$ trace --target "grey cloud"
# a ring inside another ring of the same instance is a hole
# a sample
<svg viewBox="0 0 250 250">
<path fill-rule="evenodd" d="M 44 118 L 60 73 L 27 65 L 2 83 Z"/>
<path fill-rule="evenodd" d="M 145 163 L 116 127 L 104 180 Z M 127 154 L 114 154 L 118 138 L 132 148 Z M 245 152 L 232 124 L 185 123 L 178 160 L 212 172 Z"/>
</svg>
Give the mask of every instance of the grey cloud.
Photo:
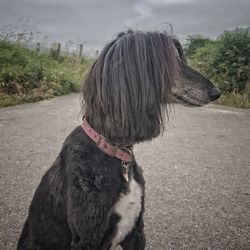
<svg viewBox="0 0 250 250">
<path fill-rule="evenodd" d="M 234 1 L 230 0 L 181 0 L 176 1 L 158 0 L 156 1 L 150 0 L 53 0 L 0 0 L 0 22 L 1 26 L 13 23 L 17 23 L 20 17 L 29 17 L 35 23 L 39 21 L 37 28 L 43 34 L 49 36 L 51 40 L 56 40 L 62 42 L 69 40 L 86 42 L 89 47 L 100 48 L 118 32 L 125 29 L 128 26 L 140 29 L 153 29 L 161 23 L 165 21 L 172 23 L 175 32 L 179 37 L 184 38 L 188 35 L 197 33 L 213 37 L 219 35 L 224 29 L 233 28 L 237 26 L 250 25 L 250 2 L 245 0 Z"/>
<path fill-rule="evenodd" d="M 132 2 L 126 1 L 119 2 L 115 0 L 103 1 L 81 1 L 77 0 L 71 1 L 63 1 L 58 4 L 58 0 L 49 2 L 40 1 L 37 2 L 29 0 L 12 1 L 1 2 L 0 11 L 1 24 L 16 23 L 22 17 L 28 17 L 35 22 L 39 21 L 38 27 L 41 32 L 49 36 L 53 40 L 58 40 L 62 41 L 79 39 L 84 41 L 91 46 L 101 46 L 116 33 L 125 28 L 126 25 L 125 20 L 136 15 L 132 8 Z"/>
<path fill-rule="evenodd" d="M 166 21 L 170 22 L 174 26 L 174 30 L 181 38 L 191 34 L 200 34 L 211 37 L 216 37 L 226 29 L 231 29 L 237 26 L 246 26 L 250 25 L 250 1 L 215 0 L 203 1 L 194 0 L 186 3 L 176 3 L 166 4 L 150 5 L 152 14 L 150 18 L 146 18 L 139 23 L 137 25 L 143 28 L 154 24 L 155 26 L 159 23 Z"/>
</svg>

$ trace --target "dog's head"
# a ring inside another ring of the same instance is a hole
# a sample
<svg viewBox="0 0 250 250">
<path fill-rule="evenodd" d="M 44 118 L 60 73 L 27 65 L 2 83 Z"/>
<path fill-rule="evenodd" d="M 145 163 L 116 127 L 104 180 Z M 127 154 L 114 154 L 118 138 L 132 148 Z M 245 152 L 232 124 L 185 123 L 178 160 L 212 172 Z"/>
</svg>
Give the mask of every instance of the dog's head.
<svg viewBox="0 0 250 250">
<path fill-rule="evenodd" d="M 180 61 L 180 77 L 176 80 L 175 85 L 173 88 L 173 96 L 175 101 L 182 104 L 192 106 L 201 106 L 206 104 L 219 98 L 221 94 L 220 90 L 213 85 L 210 80 L 209 80 L 198 72 L 187 65 L 187 62 L 181 45 L 177 39 L 173 38 L 172 40 L 177 50 Z"/>
<path fill-rule="evenodd" d="M 85 80 L 83 91 L 83 109 L 88 121 L 96 130 L 115 144 L 129 145 L 142 141 L 149 140 L 159 135 L 164 130 L 164 120 L 167 113 L 168 116 L 168 107 L 174 100 L 180 100 L 184 103 L 188 103 L 194 105 L 202 105 L 214 99 L 215 95 L 219 96 L 219 91 L 206 79 L 197 72 L 187 66 L 181 46 L 177 40 L 164 32 L 145 32 L 128 30 L 130 31 L 120 33 L 116 38 L 106 45 L 92 66 Z"/>
</svg>

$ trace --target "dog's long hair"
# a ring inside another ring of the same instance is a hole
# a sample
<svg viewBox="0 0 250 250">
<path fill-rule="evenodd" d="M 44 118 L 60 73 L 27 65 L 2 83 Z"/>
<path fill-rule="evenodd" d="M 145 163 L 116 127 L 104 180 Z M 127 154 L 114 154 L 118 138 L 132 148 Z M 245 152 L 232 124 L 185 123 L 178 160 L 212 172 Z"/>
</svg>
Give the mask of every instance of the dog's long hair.
<svg viewBox="0 0 250 250">
<path fill-rule="evenodd" d="M 174 81 L 179 74 L 179 66 L 178 53 L 171 36 L 164 32 L 145 32 L 128 30 L 119 34 L 116 38 L 106 45 L 97 59 L 92 66 L 85 80 L 83 88 L 83 109 L 87 119 L 92 126 L 101 134 L 112 142 L 119 145 L 129 145 L 156 137 L 164 130 L 164 118 L 168 115 L 167 104 L 171 103 L 172 91 Z"/>
</svg>

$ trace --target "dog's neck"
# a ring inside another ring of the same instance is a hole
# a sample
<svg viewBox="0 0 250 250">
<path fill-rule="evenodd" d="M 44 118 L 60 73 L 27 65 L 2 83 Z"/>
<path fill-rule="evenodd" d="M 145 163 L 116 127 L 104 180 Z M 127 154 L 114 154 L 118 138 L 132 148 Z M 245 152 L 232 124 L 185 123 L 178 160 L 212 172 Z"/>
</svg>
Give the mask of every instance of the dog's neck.
<svg viewBox="0 0 250 250">
<path fill-rule="evenodd" d="M 129 145 L 123 146 L 125 145 L 119 145 L 111 143 L 111 142 L 95 130 L 88 122 L 86 118 L 87 117 L 83 117 L 82 127 L 86 134 L 95 142 L 97 147 L 99 148 L 105 153 L 113 157 L 115 157 L 121 160 L 121 161 L 129 163 L 133 160 L 133 154 L 132 149 L 133 147 Z"/>
<path fill-rule="evenodd" d="M 119 148 L 123 148 L 127 149 L 132 150 L 134 144 L 138 143 L 141 141 L 136 138 L 131 137 L 128 133 L 124 134 L 118 129 L 117 128 L 117 124 L 113 124 L 111 119 L 109 115 L 105 116 L 99 116 L 93 112 L 91 112 L 87 109 L 88 110 L 85 110 L 83 118 L 86 117 L 87 120 L 90 126 L 97 132 L 105 138 L 113 145 Z"/>
</svg>

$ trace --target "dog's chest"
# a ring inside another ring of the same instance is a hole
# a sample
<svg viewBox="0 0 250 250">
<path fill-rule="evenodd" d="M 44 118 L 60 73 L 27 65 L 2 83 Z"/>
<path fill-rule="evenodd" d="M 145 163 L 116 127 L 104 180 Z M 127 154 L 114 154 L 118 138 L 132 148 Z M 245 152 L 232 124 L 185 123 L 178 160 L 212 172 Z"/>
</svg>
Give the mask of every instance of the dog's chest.
<svg viewBox="0 0 250 250">
<path fill-rule="evenodd" d="M 130 186 L 130 192 L 129 192 L 125 194 L 121 194 L 120 198 L 114 207 L 114 211 L 121 217 L 117 225 L 117 233 L 115 237 L 112 242 L 112 246 L 111 249 L 114 249 L 126 236 L 129 232 L 131 232 L 134 227 L 141 210 L 141 205 L 142 189 L 140 185 L 135 181 L 133 177 L 132 177 L 129 184 Z"/>
</svg>

